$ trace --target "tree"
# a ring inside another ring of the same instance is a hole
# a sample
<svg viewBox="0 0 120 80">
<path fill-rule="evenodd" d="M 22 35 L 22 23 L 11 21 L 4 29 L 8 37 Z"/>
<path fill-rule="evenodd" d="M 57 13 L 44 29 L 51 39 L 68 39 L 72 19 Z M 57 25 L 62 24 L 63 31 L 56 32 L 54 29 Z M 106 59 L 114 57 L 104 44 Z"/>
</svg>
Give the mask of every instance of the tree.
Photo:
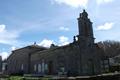
<svg viewBox="0 0 120 80">
<path fill-rule="evenodd" d="M 105 54 L 104 55 L 109 57 L 110 58 L 114 57 L 118 55 L 120 55 L 120 42 L 118 41 L 114 41 L 108 40 L 106 41 L 98 42 L 98 44 L 103 50 Z"/>
</svg>

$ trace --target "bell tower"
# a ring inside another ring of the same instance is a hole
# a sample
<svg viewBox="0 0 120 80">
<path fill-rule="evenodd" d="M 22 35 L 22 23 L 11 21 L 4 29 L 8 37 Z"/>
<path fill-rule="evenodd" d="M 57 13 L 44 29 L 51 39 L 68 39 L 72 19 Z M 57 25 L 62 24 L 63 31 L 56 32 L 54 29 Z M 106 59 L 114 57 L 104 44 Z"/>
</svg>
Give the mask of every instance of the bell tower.
<svg viewBox="0 0 120 80">
<path fill-rule="evenodd" d="M 82 13 L 80 13 L 78 20 L 78 28 L 79 32 L 78 37 L 78 41 L 82 41 L 81 40 L 83 41 L 84 39 L 84 42 L 89 43 L 94 43 L 94 39 L 93 32 L 92 23 L 88 17 L 88 14 L 84 9 Z"/>
</svg>

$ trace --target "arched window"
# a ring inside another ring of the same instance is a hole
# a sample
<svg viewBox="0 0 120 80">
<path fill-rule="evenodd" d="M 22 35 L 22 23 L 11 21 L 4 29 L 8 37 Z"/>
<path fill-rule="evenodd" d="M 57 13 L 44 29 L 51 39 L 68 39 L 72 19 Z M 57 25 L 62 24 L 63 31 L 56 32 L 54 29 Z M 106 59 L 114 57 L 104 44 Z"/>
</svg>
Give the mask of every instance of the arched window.
<svg viewBox="0 0 120 80">
<path fill-rule="evenodd" d="M 37 69 L 37 64 L 35 64 L 34 66 L 34 70 L 36 73 Z"/>
<path fill-rule="evenodd" d="M 41 67 L 42 68 L 40 63 L 39 65 L 38 63 L 38 72 L 41 72 L 42 71 Z"/>
<path fill-rule="evenodd" d="M 48 68 L 48 64 L 45 64 L 45 69 L 47 72 Z"/>
<path fill-rule="evenodd" d="M 23 72 L 24 69 L 24 65 L 22 63 L 21 65 L 21 69 Z"/>
</svg>

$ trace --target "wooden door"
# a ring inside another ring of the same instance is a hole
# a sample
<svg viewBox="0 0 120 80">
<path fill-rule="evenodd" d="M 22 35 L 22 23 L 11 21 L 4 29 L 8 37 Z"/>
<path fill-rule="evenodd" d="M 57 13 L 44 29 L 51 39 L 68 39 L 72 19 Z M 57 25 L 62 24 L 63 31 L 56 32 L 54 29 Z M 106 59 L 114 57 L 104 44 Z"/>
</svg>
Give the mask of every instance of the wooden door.
<svg viewBox="0 0 120 80">
<path fill-rule="evenodd" d="M 48 66 L 48 74 L 51 74 L 49 75 L 53 74 L 53 61 L 49 61 Z"/>
</svg>

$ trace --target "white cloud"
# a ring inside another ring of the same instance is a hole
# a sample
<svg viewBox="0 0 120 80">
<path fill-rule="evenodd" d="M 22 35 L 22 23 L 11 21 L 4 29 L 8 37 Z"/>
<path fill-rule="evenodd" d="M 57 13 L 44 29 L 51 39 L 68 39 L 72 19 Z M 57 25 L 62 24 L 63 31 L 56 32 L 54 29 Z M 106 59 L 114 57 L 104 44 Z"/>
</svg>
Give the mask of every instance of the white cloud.
<svg viewBox="0 0 120 80">
<path fill-rule="evenodd" d="M 53 45 L 54 41 L 53 40 L 43 39 L 38 45 L 46 47 L 50 47 L 52 43 Z"/>
<path fill-rule="evenodd" d="M 16 47 L 12 46 L 11 49 L 12 51 L 16 49 Z"/>
<path fill-rule="evenodd" d="M 0 56 L 2 56 L 2 60 L 6 59 L 9 55 L 9 53 L 7 52 L 2 52 L 1 51 Z"/>
<path fill-rule="evenodd" d="M 114 23 L 110 22 L 112 23 L 106 23 L 102 25 L 98 26 L 96 30 L 109 30 L 113 27 Z"/>
<path fill-rule="evenodd" d="M 6 52 L 4 48 L 3 49 L 1 53 L 0 51 L 0 56 L 2 56 L 2 60 L 7 59 L 7 58 L 10 54 L 8 53 L 12 53 L 11 52 Z M 12 46 L 10 49 L 10 51 L 12 50 L 12 51 L 16 49 L 16 47 Z"/>
<path fill-rule="evenodd" d="M 0 33 L 5 31 L 5 26 L 6 25 L 2 24 L 0 26 Z"/>
<path fill-rule="evenodd" d="M 62 36 L 60 36 L 58 41 L 57 44 L 59 46 L 61 46 L 69 44 L 69 40 L 68 37 Z M 50 44 L 55 44 L 54 40 L 44 39 L 37 45 L 39 45 L 45 47 L 50 47 L 52 45 Z"/>
<path fill-rule="evenodd" d="M 19 36 L 18 32 L 16 31 L 9 31 L 6 29 L 6 25 L 2 24 L 0 26 L 0 43 L 5 44 L 12 45 L 17 43 L 17 40 L 16 40 Z"/>
<path fill-rule="evenodd" d="M 62 36 L 60 36 L 59 39 L 59 44 L 60 46 L 69 44 L 69 40 L 68 37 Z"/>
<path fill-rule="evenodd" d="M 76 8 L 81 7 L 86 7 L 88 3 L 88 0 L 52 0 L 58 3 L 59 4 L 65 4 Z"/>
<path fill-rule="evenodd" d="M 61 27 L 58 29 L 65 31 L 69 31 L 69 28 L 65 27 Z"/>
<path fill-rule="evenodd" d="M 97 4 L 101 4 L 113 2 L 115 0 L 96 0 Z"/>
</svg>

